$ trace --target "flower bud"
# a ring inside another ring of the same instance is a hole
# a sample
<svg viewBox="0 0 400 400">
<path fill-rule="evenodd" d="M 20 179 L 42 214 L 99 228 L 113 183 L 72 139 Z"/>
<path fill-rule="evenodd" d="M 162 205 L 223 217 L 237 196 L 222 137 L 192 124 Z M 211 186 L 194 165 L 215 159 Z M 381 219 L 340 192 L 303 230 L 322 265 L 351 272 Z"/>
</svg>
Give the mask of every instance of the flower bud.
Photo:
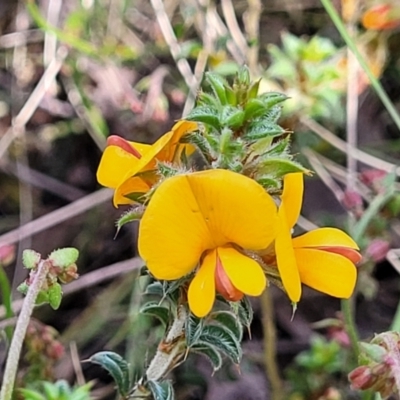
<svg viewBox="0 0 400 400">
<path fill-rule="evenodd" d="M 14 261 L 15 257 L 15 246 L 13 245 L 4 245 L 0 246 L 0 263 L 2 266 L 6 266 L 10 264 Z"/>
<path fill-rule="evenodd" d="M 371 388 L 375 384 L 377 379 L 371 371 L 371 368 L 367 366 L 358 367 L 348 374 L 348 378 L 351 384 L 352 389 L 365 390 Z"/>
<path fill-rule="evenodd" d="M 389 243 L 385 240 L 379 239 L 373 239 L 369 244 L 366 250 L 366 255 L 370 258 L 375 262 L 377 263 L 384 260 L 388 251 L 389 251 L 390 247 Z"/>
</svg>

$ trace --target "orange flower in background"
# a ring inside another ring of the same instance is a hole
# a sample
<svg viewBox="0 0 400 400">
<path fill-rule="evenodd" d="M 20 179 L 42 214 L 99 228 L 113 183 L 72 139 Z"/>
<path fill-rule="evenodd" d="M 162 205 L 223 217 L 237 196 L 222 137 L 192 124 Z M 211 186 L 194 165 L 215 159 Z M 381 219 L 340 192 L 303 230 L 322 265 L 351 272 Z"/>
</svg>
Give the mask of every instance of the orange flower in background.
<svg viewBox="0 0 400 400">
<path fill-rule="evenodd" d="M 354 290 L 357 275 L 354 263 L 361 261 L 357 244 L 344 232 L 335 228 L 319 228 L 292 239 L 291 232 L 300 214 L 303 194 L 303 173 L 291 173 L 284 176 L 284 187 L 278 212 L 279 220 L 279 227 L 275 245 L 277 264 L 283 285 L 291 301 L 297 303 L 301 298 L 301 282 L 314 289 L 339 298 L 349 298 Z"/>
<path fill-rule="evenodd" d="M 378 30 L 387 30 L 395 28 L 400 26 L 400 6 L 394 6 L 388 3 L 384 3 L 382 4 L 378 4 L 370 8 L 363 14 L 362 18 L 362 22 L 363 26 L 367 29 Z"/>
<path fill-rule="evenodd" d="M 212 309 L 216 291 L 230 301 L 237 301 L 244 295 L 259 296 L 266 287 L 266 277 L 260 265 L 254 260 L 245 254 L 244 250 L 260 250 L 266 248 L 275 239 L 277 223 L 277 208 L 271 196 L 254 180 L 232 171 L 215 169 L 169 178 L 162 182 L 153 195 L 140 222 L 138 246 L 140 255 L 144 260 L 149 270 L 157 279 L 170 280 L 178 279 L 196 270 L 195 275 L 188 288 L 188 301 L 191 311 L 198 317 L 205 317 Z"/>
<path fill-rule="evenodd" d="M 194 152 L 194 146 L 187 144 L 182 144 L 178 141 L 185 135 L 197 129 L 197 123 L 186 121 L 180 121 L 173 126 L 171 131 L 165 134 L 152 145 L 128 141 L 118 136 L 110 136 L 107 141 L 107 146 L 102 156 L 97 172 L 97 179 L 100 184 L 110 188 L 115 189 L 113 201 L 115 207 L 121 204 L 130 204 L 134 201 L 127 196 L 134 194 L 146 193 L 157 179 L 154 173 L 150 172 L 156 169 L 157 161 L 166 162 L 171 162 L 179 159 L 184 150 L 188 155 Z M 141 173 L 141 176 L 135 176 Z"/>
</svg>

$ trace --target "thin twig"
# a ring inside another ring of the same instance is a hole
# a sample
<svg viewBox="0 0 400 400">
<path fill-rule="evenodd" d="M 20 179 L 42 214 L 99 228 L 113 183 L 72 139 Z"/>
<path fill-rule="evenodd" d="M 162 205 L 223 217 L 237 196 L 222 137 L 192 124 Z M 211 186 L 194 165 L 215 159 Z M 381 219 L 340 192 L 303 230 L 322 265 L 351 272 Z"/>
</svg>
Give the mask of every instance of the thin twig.
<svg viewBox="0 0 400 400">
<path fill-rule="evenodd" d="M 23 304 L 15 329 L 8 354 L 3 378 L 3 382 L 0 394 L 0 400 L 10 400 L 12 396 L 16 374 L 23 342 L 25 337 L 26 332 L 35 303 L 38 294 L 41 289 L 46 277 L 48 270 L 48 262 L 43 260 L 39 264 L 36 273 L 25 298 Z"/>
<path fill-rule="evenodd" d="M 315 121 L 303 115 L 300 119 L 301 123 L 324 140 L 334 147 L 344 152 L 348 151 L 347 150 L 347 143 L 339 138 L 330 131 Z M 364 164 L 376 169 L 379 169 L 391 173 L 395 172 L 397 176 L 400 176 L 400 168 L 394 164 L 383 160 L 358 149 L 353 149 L 353 157 Z"/>
<path fill-rule="evenodd" d="M 101 189 L 96 192 L 88 195 L 78 200 L 73 203 L 58 209 L 17 228 L 0 236 L 0 245 L 15 243 L 20 240 L 27 237 L 38 233 L 84 212 L 98 205 L 110 200 L 112 197 L 113 192 L 109 189 Z"/>
<path fill-rule="evenodd" d="M 82 276 L 77 280 L 63 286 L 63 292 L 64 296 L 72 294 L 101 283 L 129 273 L 142 267 L 145 263 L 138 257 L 133 258 L 113 264 L 88 273 Z M 23 303 L 23 298 L 12 302 L 12 308 L 15 314 L 19 312 Z M 0 304 L 0 319 L 6 317 L 6 310 L 4 306 Z"/>
<path fill-rule="evenodd" d="M 0 140 L 0 158 L 3 156 L 14 139 L 23 134 L 24 128 L 26 124 L 30 119 L 37 108 L 48 89 L 59 72 L 68 53 L 67 48 L 63 46 L 58 49 L 56 58 L 54 58 L 45 71 L 40 80 L 23 107 L 18 114 L 13 120 L 12 125 L 3 136 Z"/>
</svg>

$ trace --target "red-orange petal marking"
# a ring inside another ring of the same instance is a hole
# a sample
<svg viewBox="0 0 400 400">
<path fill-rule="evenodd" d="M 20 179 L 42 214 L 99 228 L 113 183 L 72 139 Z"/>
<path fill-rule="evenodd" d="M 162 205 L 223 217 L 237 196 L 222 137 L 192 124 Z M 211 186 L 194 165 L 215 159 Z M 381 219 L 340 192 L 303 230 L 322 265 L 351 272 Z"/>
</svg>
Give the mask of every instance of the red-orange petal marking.
<svg viewBox="0 0 400 400">
<path fill-rule="evenodd" d="M 215 276 L 215 283 L 217 292 L 223 296 L 226 300 L 233 301 L 238 301 L 242 299 L 244 295 L 243 293 L 234 287 L 232 283 L 226 273 L 224 269 L 220 258 L 217 251 L 216 263 Z"/>
<path fill-rule="evenodd" d="M 107 146 L 116 146 L 121 148 L 134 156 L 139 159 L 142 157 L 140 153 L 133 147 L 130 145 L 128 141 L 121 137 L 116 135 L 112 135 L 107 138 Z"/>
<path fill-rule="evenodd" d="M 317 249 L 341 255 L 345 257 L 351 261 L 355 264 L 359 263 L 362 260 L 362 256 L 357 250 L 349 248 L 336 246 L 338 247 L 318 247 Z"/>
</svg>

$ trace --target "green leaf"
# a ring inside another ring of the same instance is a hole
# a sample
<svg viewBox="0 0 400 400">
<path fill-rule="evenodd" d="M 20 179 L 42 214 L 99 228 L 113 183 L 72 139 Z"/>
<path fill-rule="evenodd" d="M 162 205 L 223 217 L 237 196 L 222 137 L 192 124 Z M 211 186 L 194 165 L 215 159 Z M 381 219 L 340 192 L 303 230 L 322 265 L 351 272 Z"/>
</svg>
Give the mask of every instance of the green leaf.
<svg viewBox="0 0 400 400">
<path fill-rule="evenodd" d="M 95 354 L 88 360 L 93 363 L 98 364 L 103 368 L 111 375 L 115 382 L 117 386 L 119 392 L 122 396 L 126 396 L 129 392 L 130 388 L 129 365 L 121 356 L 116 353 L 108 351 L 104 351 Z"/>
<path fill-rule="evenodd" d="M 144 293 L 146 295 L 156 295 L 161 297 L 165 295 L 164 294 L 162 283 L 158 281 L 151 282 L 153 283 L 148 284 Z"/>
<path fill-rule="evenodd" d="M 186 120 L 200 122 L 213 127 L 217 130 L 219 130 L 220 126 L 218 111 L 214 108 L 206 106 L 198 106 L 193 109 L 185 118 Z"/>
<path fill-rule="evenodd" d="M 285 131 L 282 127 L 276 124 L 262 121 L 258 121 L 251 124 L 246 132 L 243 136 L 246 140 L 250 141 L 254 141 L 266 138 L 267 137 L 274 137 L 284 135 Z"/>
<path fill-rule="evenodd" d="M 217 74 L 210 72 L 206 72 L 205 76 L 213 91 L 215 95 L 219 100 L 221 104 L 222 105 L 228 104 L 227 103 L 227 99 L 225 89 L 226 83 L 227 82 L 223 79 Z"/>
<path fill-rule="evenodd" d="M 162 382 L 162 383 L 151 380 L 148 381 L 148 386 L 153 396 L 154 400 L 174 400 L 174 394 L 172 385 L 170 381 L 166 381 Z"/>
<path fill-rule="evenodd" d="M 246 105 L 244 109 L 245 114 L 244 119 L 246 121 L 259 117 L 266 112 L 264 104 L 262 100 L 258 98 L 254 98 L 248 100 Z"/>
<path fill-rule="evenodd" d="M 215 109 L 219 109 L 220 105 L 218 102 L 218 100 L 212 95 L 206 92 L 200 92 L 197 98 L 197 102 L 199 106 L 208 106 Z"/>
<path fill-rule="evenodd" d="M 238 304 L 238 315 L 240 320 L 242 324 L 248 328 L 249 328 L 253 319 L 253 311 L 252 306 L 247 296 L 244 296 L 240 302 Z"/>
<path fill-rule="evenodd" d="M 33 390 L 27 389 L 18 389 L 18 393 L 22 394 L 24 400 L 49 400 L 41 394 Z"/>
<path fill-rule="evenodd" d="M 202 332 L 204 325 L 204 319 L 196 317 L 191 312 L 189 316 L 186 320 L 185 323 L 185 336 L 187 347 L 191 347 L 196 343 Z"/>
<path fill-rule="evenodd" d="M 289 97 L 282 93 L 278 92 L 266 92 L 268 93 L 264 93 L 257 97 L 263 102 L 263 103 L 266 110 L 270 109 L 274 106 L 288 99 L 288 98 Z"/>
<path fill-rule="evenodd" d="M 48 300 L 50 305 L 54 310 L 58 309 L 61 303 L 62 297 L 62 288 L 60 284 L 56 282 L 50 286 L 47 291 L 48 293 Z"/>
<path fill-rule="evenodd" d="M 282 106 L 280 105 L 275 105 L 269 109 L 262 118 L 263 121 L 273 123 L 277 123 L 281 115 L 282 111 Z"/>
<path fill-rule="evenodd" d="M 117 232 L 118 233 L 121 228 L 126 224 L 135 221 L 139 220 L 142 218 L 144 211 L 144 207 L 142 206 L 139 206 L 132 208 L 127 211 L 123 214 L 121 216 L 116 222 Z M 140 194 L 143 196 L 143 193 Z"/>
<path fill-rule="evenodd" d="M 307 169 L 298 163 L 290 160 L 276 157 L 275 159 L 271 157 L 264 160 L 259 163 L 259 168 L 257 172 L 261 174 L 270 174 L 276 177 L 281 177 L 289 173 L 297 172 L 310 173 Z"/>
<path fill-rule="evenodd" d="M 158 302 L 147 302 L 149 303 L 145 303 L 140 309 L 140 313 L 153 316 L 157 318 L 166 326 L 168 325 L 170 312 L 169 309 L 163 306 L 160 306 Z"/>
<path fill-rule="evenodd" d="M 24 265 L 27 269 L 32 269 L 38 266 L 39 263 L 41 259 L 41 255 L 33 250 L 27 249 L 23 251 L 22 257 L 22 261 Z"/>
<path fill-rule="evenodd" d="M 263 187 L 270 190 L 277 191 L 280 189 L 280 185 L 279 181 L 275 178 L 274 178 L 267 174 L 268 175 L 257 176 L 257 177 L 256 181 Z"/>
<path fill-rule="evenodd" d="M 237 97 L 235 92 L 229 85 L 225 85 L 225 90 L 228 104 L 229 104 L 232 106 L 236 106 L 237 104 Z"/>
<path fill-rule="evenodd" d="M 214 372 L 220 369 L 222 365 L 222 358 L 219 352 L 210 343 L 201 341 L 199 341 L 193 346 L 192 346 L 190 350 L 192 351 L 203 355 L 211 362 Z"/>
<path fill-rule="evenodd" d="M 79 256 L 79 252 L 77 249 L 73 248 L 63 248 L 54 251 L 50 254 L 48 258 L 51 263 L 55 266 L 62 268 L 66 268 L 73 264 L 77 261 Z"/>
<path fill-rule="evenodd" d="M 245 115 L 244 111 L 230 106 L 225 106 L 223 109 L 221 116 L 221 124 L 228 127 L 233 129 L 237 129 L 241 127 L 244 121 L 244 117 Z"/>
<path fill-rule="evenodd" d="M 250 75 L 249 70 L 247 66 L 241 66 L 238 71 L 237 74 L 237 82 L 242 85 L 244 86 L 248 86 L 250 83 Z"/>
<path fill-rule="evenodd" d="M 242 356 L 242 352 L 241 347 L 239 342 L 233 335 L 230 331 L 226 329 L 221 326 L 211 325 L 205 326 L 201 335 L 200 340 L 208 343 L 224 353 L 235 363 L 238 364 Z"/>
<path fill-rule="evenodd" d="M 261 81 L 261 77 L 260 79 L 252 83 L 248 91 L 248 99 L 256 98 L 258 93 L 259 87 Z"/>
<path fill-rule="evenodd" d="M 242 340 L 242 336 L 243 332 L 242 327 L 238 320 L 237 316 L 231 312 L 227 311 L 219 311 L 213 312 L 210 316 L 212 322 L 216 322 L 230 330 L 233 335 L 239 342 Z"/>
<path fill-rule="evenodd" d="M 49 382 L 43 382 L 43 389 L 45 393 L 47 399 L 51 399 L 53 400 L 57 399 L 62 398 L 62 384 L 66 382 L 64 381 L 60 381 L 54 384 Z"/>
</svg>

